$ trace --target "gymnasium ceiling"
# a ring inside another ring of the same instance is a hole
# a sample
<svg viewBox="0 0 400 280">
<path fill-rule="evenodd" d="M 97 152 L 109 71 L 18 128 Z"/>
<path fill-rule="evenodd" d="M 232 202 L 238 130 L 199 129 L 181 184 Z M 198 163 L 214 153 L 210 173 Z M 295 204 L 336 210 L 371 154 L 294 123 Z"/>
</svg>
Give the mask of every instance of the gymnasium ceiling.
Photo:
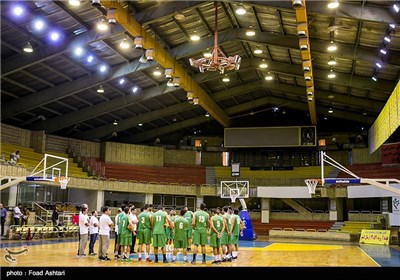
<svg viewBox="0 0 400 280">
<path fill-rule="evenodd" d="M 212 50 L 214 38 L 214 2 L 210 1 L 117 1 L 127 15 L 125 22 L 109 26 L 109 31 L 99 33 L 94 26 L 107 14 L 111 1 L 101 1 L 104 6 L 93 7 L 91 1 L 81 1 L 80 6 L 73 6 L 67 1 L 1 1 L 1 119 L 3 123 L 31 130 L 43 130 L 49 134 L 93 141 L 110 141 L 130 143 L 150 143 L 159 137 L 162 143 L 176 144 L 185 135 L 223 136 L 224 127 L 281 126 L 315 125 L 320 133 L 352 131 L 358 133 L 366 132 L 380 112 L 399 80 L 400 74 L 400 38 L 399 15 L 392 6 L 400 1 L 340 1 L 340 6 L 336 10 L 327 9 L 327 1 L 306 1 L 306 6 L 313 73 L 315 120 L 311 117 L 297 33 L 296 13 L 290 1 L 218 1 L 218 29 L 219 47 L 226 56 L 241 55 L 240 69 L 226 72 L 230 82 L 223 82 L 224 73 L 208 71 L 201 73 L 189 64 L 189 58 L 200 58 L 204 52 Z M 181 69 L 204 91 L 208 101 L 198 105 L 189 104 L 186 90 L 181 87 L 169 87 L 164 74 L 155 77 L 153 73 L 158 66 L 163 72 L 162 62 L 138 62 L 144 51 L 133 47 L 133 39 L 139 35 L 156 41 L 155 52 L 163 50 L 173 59 L 174 67 Z M 47 37 L 52 29 L 61 31 L 61 43 L 50 43 Z M 37 32 L 31 23 L 38 18 L 45 20 L 45 30 Z M 18 18 L 10 12 L 16 3 L 23 4 L 24 12 Z M 331 68 L 337 74 L 335 79 L 327 79 L 331 67 L 327 63 L 331 56 L 338 63 Z M 131 29 L 125 27 L 137 23 L 143 28 L 143 34 L 130 34 Z M 327 47 L 332 39 L 338 46 L 337 52 L 328 52 Z M 234 12 L 242 2 L 247 14 L 239 15 Z M 189 37 L 195 30 L 201 37 L 200 41 L 192 42 Z M 30 41 L 34 51 L 29 54 L 21 50 Z M 392 40 L 385 45 L 387 53 L 383 55 L 380 50 L 389 34 Z M 121 50 L 120 43 L 126 37 L 131 48 Z M 245 36 L 245 31 L 251 27 L 257 32 L 254 37 Z M 75 53 L 76 46 L 82 46 L 84 56 L 78 57 Z M 108 65 L 107 71 L 100 74 L 97 68 L 102 64 Z M 269 65 L 265 69 L 258 67 L 263 59 Z M 90 53 L 94 59 L 90 64 L 85 60 Z M 100 85 L 104 88 L 105 93 L 96 93 Z M 261 48 L 262 54 L 253 54 L 256 48 Z M 264 80 L 269 73 L 274 80 Z M 392 31 L 389 24 L 397 24 Z M 376 67 L 376 62 L 381 63 L 382 68 Z M 122 77 L 126 82 L 119 84 Z M 371 79 L 375 74 L 377 81 Z"/>
</svg>

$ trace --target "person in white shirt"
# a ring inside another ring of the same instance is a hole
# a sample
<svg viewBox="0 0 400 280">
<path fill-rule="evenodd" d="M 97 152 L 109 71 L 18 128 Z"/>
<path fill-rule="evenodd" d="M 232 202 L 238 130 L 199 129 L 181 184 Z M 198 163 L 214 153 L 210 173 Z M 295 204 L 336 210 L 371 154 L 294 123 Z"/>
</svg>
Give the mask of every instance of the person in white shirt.
<svg viewBox="0 0 400 280">
<path fill-rule="evenodd" d="M 135 247 L 137 232 L 137 227 L 138 221 L 139 223 L 136 213 L 137 215 L 137 211 L 134 205 L 131 205 L 129 215 L 129 220 L 133 223 L 132 240 L 132 244 L 130 248 L 130 254 L 135 254 L 134 247 Z"/>
<path fill-rule="evenodd" d="M 110 259 L 107 255 L 108 247 L 109 249 L 110 234 L 110 230 L 113 223 L 110 217 L 111 211 L 111 210 L 108 206 L 104 206 L 102 210 L 103 213 L 100 218 L 99 225 L 100 225 L 99 230 L 99 249 L 98 253 L 99 257 L 99 260 L 110 260 Z"/>
<path fill-rule="evenodd" d="M 87 244 L 88 239 L 88 235 L 90 222 L 87 213 L 88 215 L 88 208 L 82 207 L 82 210 L 79 216 L 79 225 L 80 235 L 79 248 L 78 257 L 81 257 L 86 256 L 84 252 Z"/>
<path fill-rule="evenodd" d="M 21 209 L 19 209 L 23 206 L 22 205 L 21 203 L 18 203 L 18 205 L 14 207 L 13 211 L 14 217 L 14 224 L 18 226 L 20 226 L 20 219 L 22 215 Z"/>
<path fill-rule="evenodd" d="M 93 256 L 97 254 L 95 253 L 94 252 L 94 245 L 97 239 L 99 231 L 99 221 L 97 218 L 97 212 L 96 210 L 92 210 L 92 215 L 90 219 L 89 231 L 90 235 L 89 248 L 89 255 Z"/>
</svg>

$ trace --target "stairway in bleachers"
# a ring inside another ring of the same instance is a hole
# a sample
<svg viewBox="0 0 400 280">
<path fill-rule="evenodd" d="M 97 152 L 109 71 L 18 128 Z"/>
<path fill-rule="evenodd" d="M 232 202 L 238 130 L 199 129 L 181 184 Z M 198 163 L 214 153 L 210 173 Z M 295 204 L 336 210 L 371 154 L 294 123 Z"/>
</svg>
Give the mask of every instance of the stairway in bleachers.
<svg viewBox="0 0 400 280">
<path fill-rule="evenodd" d="M 207 166 L 206 169 L 206 184 L 216 184 L 217 182 L 215 174 L 215 170 L 214 167 Z"/>
</svg>

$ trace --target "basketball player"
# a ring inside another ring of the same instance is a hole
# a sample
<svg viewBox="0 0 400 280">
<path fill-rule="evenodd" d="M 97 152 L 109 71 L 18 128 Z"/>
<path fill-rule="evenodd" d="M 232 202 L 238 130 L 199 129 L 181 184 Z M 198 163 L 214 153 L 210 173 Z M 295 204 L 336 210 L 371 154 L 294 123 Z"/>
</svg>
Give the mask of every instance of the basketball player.
<svg viewBox="0 0 400 280">
<path fill-rule="evenodd" d="M 205 246 L 207 243 L 207 229 L 209 225 L 209 214 L 203 210 L 207 209 L 206 208 L 206 204 L 201 202 L 200 206 L 200 210 L 196 211 L 193 215 L 192 222 L 192 227 L 194 228 L 193 237 L 193 244 L 195 245 L 193 257 L 191 264 L 196 264 L 196 259 L 198 251 L 198 246 L 200 245 L 202 249 L 202 257 L 203 255 L 202 263 L 205 264 L 206 262 L 206 250 Z"/>
</svg>

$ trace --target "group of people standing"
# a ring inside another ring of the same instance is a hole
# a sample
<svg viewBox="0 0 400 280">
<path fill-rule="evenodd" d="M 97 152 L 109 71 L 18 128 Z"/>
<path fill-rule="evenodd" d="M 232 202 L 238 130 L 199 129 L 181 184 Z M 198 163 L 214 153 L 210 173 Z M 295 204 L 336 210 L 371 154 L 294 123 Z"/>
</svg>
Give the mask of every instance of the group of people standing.
<svg viewBox="0 0 400 280">
<path fill-rule="evenodd" d="M 209 244 L 212 248 L 214 257 L 213 264 L 218 264 L 222 262 L 235 260 L 238 255 L 238 242 L 240 232 L 243 228 L 243 223 L 238 214 L 239 210 L 227 206 L 210 210 L 211 216 L 207 211 L 206 206 L 203 202 L 197 211 L 193 212 L 188 210 L 186 206 L 179 211 L 171 210 L 168 215 L 164 207 L 147 204 L 142 208 L 140 214 L 136 213 L 136 208 L 132 205 L 121 205 L 113 222 L 110 217 L 111 211 L 109 207 L 103 207 L 100 219 L 97 218 L 97 211 L 93 210 L 89 219 L 87 205 L 83 204 L 79 217 L 80 237 L 78 255 L 80 257 L 85 256 L 85 248 L 90 235 L 89 248 L 89 255 L 94 255 L 94 244 L 99 236 L 98 260 L 110 260 L 107 253 L 109 247 L 111 228 L 114 227 L 115 236 L 114 253 L 114 260 L 131 261 L 130 256 L 134 253 L 135 243 L 138 238 L 137 258 L 138 262 L 144 261 L 149 262 L 153 261 L 150 257 L 152 245 L 155 263 L 159 263 L 159 255 L 161 251 L 163 263 L 176 262 L 178 250 L 183 253 L 183 262 L 188 262 L 188 252 L 192 252 L 192 245 L 194 245 L 191 263 L 196 264 L 197 254 L 202 253 L 202 263 L 206 263 L 206 245 Z M 167 260 L 167 251 L 172 251 L 172 259 Z M 201 246 L 201 252 L 198 251 Z"/>
</svg>

